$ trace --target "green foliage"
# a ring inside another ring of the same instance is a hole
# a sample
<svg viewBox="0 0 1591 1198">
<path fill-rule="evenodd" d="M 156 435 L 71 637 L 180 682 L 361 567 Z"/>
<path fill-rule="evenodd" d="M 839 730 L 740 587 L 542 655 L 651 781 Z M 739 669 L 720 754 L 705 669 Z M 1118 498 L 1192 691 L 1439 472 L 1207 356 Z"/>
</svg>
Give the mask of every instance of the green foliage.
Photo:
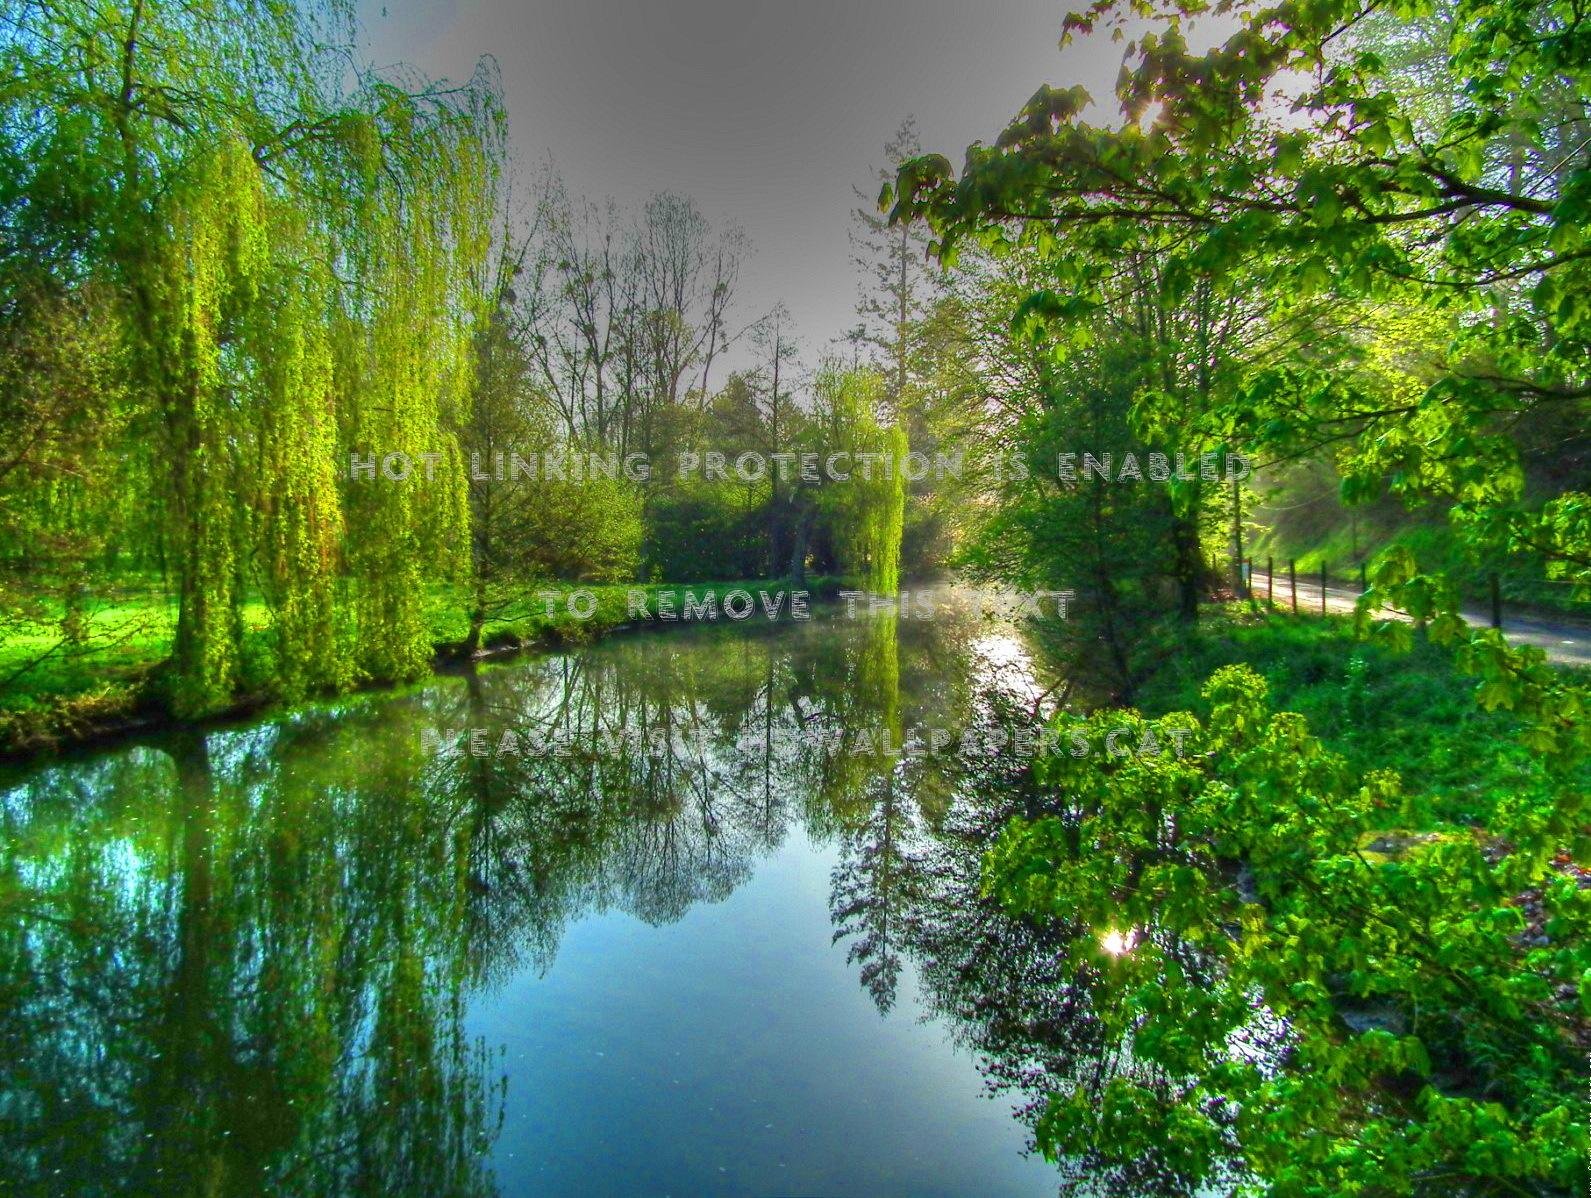
<svg viewBox="0 0 1591 1198">
<path fill-rule="evenodd" d="M 1501 802 L 1486 836 L 1458 832 L 1422 840 L 1392 856 L 1370 849 L 1376 833 L 1412 801 L 1393 773 L 1359 772 L 1315 738 L 1300 715 L 1272 710 L 1264 681 L 1245 666 L 1220 668 L 1204 688 L 1205 719 L 1181 711 L 1150 720 L 1130 710 L 1056 718 L 1062 745 L 1128 728 L 1123 744 L 1159 743 L 1159 753 L 1074 756 L 1062 749 L 1035 764 L 1056 814 L 1012 824 L 986 861 L 986 887 L 1016 913 L 1060 923 L 1067 982 L 1088 992 L 1121 1056 L 1092 1086 L 1055 1097 L 1038 1133 L 1050 1155 L 1080 1155 L 1119 1168 L 1152 1143 L 1192 1189 L 1235 1162 L 1268 1194 L 1570 1191 L 1579 1183 L 1586 1151 L 1579 999 L 1569 1002 L 1591 961 L 1584 939 L 1591 896 L 1548 868 L 1555 836 L 1529 804 Z M 1527 944 L 1514 894 L 1540 887 L 1552 942 L 1544 949 Z"/>
<path fill-rule="evenodd" d="M 778 413 L 784 426 L 775 436 L 771 381 L 754 374 L 736 372 L 709 404 L 660 409 L 654 427 L 658 442 L 655 473 L 647 486 L 641 573 L 646 578 L 684 580 L 717 577 L 775 576 L 785 568 L 775 534 L 787 528 L 792 485 L 786 481 L 777 496 L 769 478 L 746 479 L 727 468 L 723 477 L 708 477 L 705 470 L 676 471 L 681 454 L 716 452 L 731 466 L 744 452 L 759 455 L 791 450 L 789 398 L 783 391 Z"/>
<path fill-rule="evenodd" d="M 1020 395 L 1022 416 L 1011 432 L 1019 452 L 1003 465 L 988 516 L 961 556 L 974 576 L 1025 589 L 1071 592 L 1064 632 L 1071 656 L 1089 655 L 1088 672 L 1103 674 L 1116 694 L 1129 695 L 1144 667 L 1139 655 L 1149 625 L 1174 607 L 1181 561 L 1177 551 L 1180 530 L 1206 524 L 1211 505 L 1191 498 L 1183 511 L 1203 511 L 1190 519 L 1181 514 L 1170 486 L 1145 476 L 1150 454 L 1170 447 L 1144 442 L 1134 426 L 1134 400 L 1146 377 L 1138 339 L 1098 339 L 1078 348 L 1058 339 L 1030 312 L 1014 317 L 1004 352 L 1032 374 Z M 1082 455 L 1108 463 L 1105 473 L 1087 469 Z M 1069 478 L 1060 476 L 1063 457 L 1072 465 Z"/>
<path fill-rule="evenodd" d="M 1229 612 L 1203 623 L 1197 633 L 1176 632 L 1175 647 L 1136 695 L 1142 709 L 1151 714 L 1194 707 L 1204 681 L 1217 669 L 1242 662 L 1263 676 L 1278 706 L 1305 716 L 1312 730 L 1359 775 L 1386 768 L 1420 782 L 1401 810 L 1387 813 L 1400 827 L 1424 830 L 1485 828 L 1502 801 L 1550 807 L 1557 788 L 1591 786 L 1585 764 L 1564 776 L 1519 741 L 1523 723 L 1510 713 L 1481 710 L 1475 702 L 1475 682 L 1459 671 L 1451 651 L 1421 638 L 1406 652 L 1355 637 L 1351 618 L 1239 615 Z"/>
<path fill-rule="evenodd" d="M 202 714 L 224 706 L 238 685 L 241 632 L 237 615 L 243 587 L 245 516 L 235 505 L 248 467 L 240 452 L 231 399 L 231 379 L 223 376 L 223 349 L 258 298 L 266 261 L 265 200 L 260 173 L 246 146 L 230 138 L 205 157 L 173 197 L 169 219 L 172 231 L 165 248 L 171 256 L 153 283 L 155 338 L 144 349 L 155 392 L 168 397 L 173 455 L 172 504 L 182 601 L 174 653 L 173 705 L 178 714 Z"/>
<path fill-rule="evenodd" d="M 899 423 L 881 424 L 878 415 L 883 386 L 882 377 L 870 370 L 834 373 L 818 381 L 821 409 L 818 420 L 831 451 L 851 454 L 850 478 L 831 481 L 821 489 L 820 499 L 833 540 L 840 572 L 860 579 L 869 590 L 885 595 L 899 589 L 901 536 L 904 516 L 906 483 L 903 465 L 908 450 L 905 432 Z M 870 462 L 862 461 L 863 454 L 872 456 Z"/>
<path fill-rule="evenodd" d="M 523 538 L 528 567 L 541 577 L 596 582 L 618 582 L 636 576 L 644 529 L 641 497 L 635 485 L 622 479 L 602 479 L 583 482 L 542 482 L 527 495 L 516 534 Z M 698 574 L 678 577 L 702 577 Z"/>
<path fill-rule="evenodd" d="M 1337 446 L 1348 498 L 1361 500 L 1384 489 L 1410 503 L 1441 501 L 1476 554 L 1495 560 L 1531 554 L 1560 582 L 1583 581 L 1591 550 L 1583 541 L 1585 497 L 1576 487 L 1525 496 L 1520 450 L 1546 427 L 1579 439 L 1591 394 L 1585 373 L 1591 293 L 1582 240 L 1590 188 L 1581 118 L 1591 82 L 1579 16 L 1572 4 L 1527 0 L 1358 6 L 1344 2 L 1235 5 L 1232 33 L 1205 53 L 1190 49 L 1184 27 L 1203 4 L 1101 1 L 1068 19 L 1068 34 L 1137 21 L 1118 89 L 1121 127 L 1086 124 L 1082 90 L 1042 88 L 994 144 L 973 146 L 959 178 L 942 155 L 905 162 L 887 198 L 897 219 L 926 218 L 947 260 L 966 242 L 1043 260 L 1062 316 L 1077 323 L 1107 302 L 1123 261 L 1154 260 L 1164 295 L 1177 303 L 1206 291 L 1228 305 L 1261 295 L 1271 327 L 1300 329 L 1279 354 L 1249 355 L 1220 386 L 1171 398 L 1194 431 L 1286 459 Z M 1536 670 L 1533 662 L 1446 618 L 1438 634 L 1471 642 L 1464 659 L 1485 677 L 1487 700 L 1536 717 L 1535 739 L 1556 751 L 1582 753 L 1588 736 L 1583 701 Z M 1403 563 L 1370 601 L 1405 600 L 1427 614 L 1452 616 L 1454 588 Z"/>
<path fill-rule="evenodd" d="M 776 566 L 768 560 L 767 525 L 767 487 L 754 490 L 737 482 L 693 480 L 654 496 L 647 508 L 642 557 L 653 577 L 665 579 L 688 579 L 722 575 L 748 578 Z"/>
<path fill-rule="evenodd" d="M 366 389 L 342 417 L 343 444 L 351 455 L 439 454 L 432 479 L 415 474 L 397 487 L 370 480 L 349 480 L 346 490 L 351 522 L 361 532 L 345 546 L 351 585 L 356 662 L 362 673 L 375 678 L 414 678 L 430 667 L 430 651 L 421 604 L 430 579 L 463 576 L 469 519 L 466 464 L 454 431 L 470 408 L 474 358 L 474 323 L 487 303 L 477 284 L 488 248 L 492 158 L 476 113 L 446 111 L 429 127 L 399 96 L 385 116 L 397 127 L 381 129 L 388 158 L 403 171 L 398 182 L 373 189 L 353 252 L 370 281 L 369 316 L 343 325 L 346 366 Z"/>
<path fill-rule="evenodd" d="M 990 381 L 979 357 L 979 313 L 964 295 L 949 292 L 935 295 L 912 326 L 907 382 L 900 410 L 911 450 L 933 461 L 956 463 L 956 469 L 936 469 L 908 483 L 902 542 L 902 559 L 908 572 L 918 574 L 951 564 L 977 522 L 972 497 L 982 493 L 982 480 L 967 464 L 972 450 L 982 443 L 986 422 L 982 409 Z"/>
<path fill-rule="evenodd" d="M 78 646 L 84 624 L 77 611 L 89 554 L 122 554 L 169 575 L 179 605 L 167 699 L 179 716 L 201 716 L 232 704 L 247 678 L 243 606 L 258 592 L 270 610 L 273 691 L 288 700 L 371 677 L 410 677 L 431 658 L 421 607 L 431 582 L 455 566 L 468 529 L 464 479 L 453 431 L 470 402 L 472 337 L 501 143 L 501 110 L 486 76 L 458 88 L 408 87 L 364 71 L 350 55 L 351 10 L 337 0 L 320 7 L 222 0 L 197 6 L 142 2 L 125 11 L 80 4 L 10 6 L 0 59 L 12 84 L 0 102 L 8 143 L 0 206 L 15 233 L 0 250 L 0 304 L 14 351 L 47 313 L 92 312 L 105 322 L 106 339 L 75 368 L 13 353 L 23 419 L 40 434 L 9 479 L 30 518 L 3 532 L 5 557 L 30 561 L 28 586 L 12 608 L 67 597 L 63 642 Z M 349 452 L 441 454 L 439 480 L 430 492 L 341 486 Z M 122 504 L 106 503 L 95 485 L 72 484 L 79 499 L 63 507 L 57 472 L 109 476 L 112 460 L 126 473 Z M 118 378 L 99 398 L 109 411 L 102 439 L 78 433 L 88 389 L 113 364 Z M 74 524 L 91 535 L 62 539 Z"/>
<path fill-rule="evenodd" d="M 1172 1153 L 1189 1191 L 1217 1180 L 1228 1157 L 1270 1194 L 1571 1192 L 1584 1184 L 1586 895 L 1558 866 L 1587 855 L 1584 762 L 1591 744 L 1585 681 L 1458 619 L 1459 581 L 1395 543 L 1375 563 L 1356 629 L 1392 650 L 1447 654 L 1477 685 L 1389 689 L 1379 649 L 1336 643 L 1273 663 L 1280 674 L 1318 670 L 1303 698 L 1321 716 L 1330 702 L 1353 761 L 1323 747 L 1300 716 L 1271 711 L 1260 678 L 1238 665 L 1217 670 L 1204 692 L 1209 718 L 1108 713 L 1060 722 L 1087 735 L 1123 719 L 1160 736 L 1190 727 L 1191 754 L 1113 759 L 1051 757 L 1038 768 L 1056 814 L 1014 826 L 988 860 L 989 887 L 1016 911 L 1061 923 L 1068 984 L 1087 990 L 1123 1049 L 1115 1075 L 1057 1100 L 1039 1130 L 1047 1152 L 1084 1155 L 1118 1171 L 1152 1143 Z M 1467 566 L 1533 561 L 1547 579 L 1583 586 L 1590 561 L 1583 478 L 1540 462 L 1584 447 L 1591 298 L 1583 241 L 1590 182 L 1583 117 L 1591 86 L 1582 13 L 1557 0 L 1353 5 L 1342 0 L 1234 4 L 1212 49 L 1191 49 L 1189 28 L 1209 7 L 1179 0 L 1101 0 L 1067 19 L 1067 32 L 1130 34 L 1118 90 L 1120 125 L 1090 125 L 1081 88 L 1042 88 L 996 141 L 971 147 L 959 174 L 941 154 L 905 162 L 884 198 L 896 220 L 926 219 L 946 262 L 970 245 L 1036 280 L 1024 309 L 1078 347 L 1098 338 L 1150 350 L 1132 413 L 1139 434 L 1241 449 L 1262 460 L 1330 462 L 1351 505 L 1385 496 L 1446 511 Z M 1145 339 L 1113 313 L 1124 290 L 1174 332 Z M 1387 754 L 1437 768 L 1412 791 L 1373 764 Z M 1113 959 L 1098 946 L 1107 929 L 1135 928 L 1138 945 Z M 1426 832 L 1386 853 L 1369 846 L 1405 819 Z M 1545 935 L 1524 937 L 1526 900 L 1544 911 Z M 1374 618 L 1388 601 L 1418 625 Z"/>
</svg>

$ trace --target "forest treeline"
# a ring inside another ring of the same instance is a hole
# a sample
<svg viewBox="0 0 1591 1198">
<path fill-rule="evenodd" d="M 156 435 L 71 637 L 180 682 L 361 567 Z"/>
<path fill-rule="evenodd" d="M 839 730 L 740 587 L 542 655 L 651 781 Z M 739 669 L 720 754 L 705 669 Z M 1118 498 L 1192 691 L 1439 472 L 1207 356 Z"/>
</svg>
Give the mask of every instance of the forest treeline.
<svg viewBox="0 0 1591 1198">
<path fill-rule="evenodd" d="M 1296 316 L 1161 303 L 1157 262 L 1134 256 L 1095 347 L 1059 359 L 1035 332 L 1035 299 L 1065 285 L 1044 255 L 978 252 L 948 271 L 929 260 L 925 225 L 888 220 L 870 189 L 858 189 L 851 241 L 860 284 L 856 326 L 833 344 L 804 347 L 786 309 L 749 313 L 739 288 L 753 248 L 735 227 L 713 227 L 690 197 L 659 193 L 633 211 L 570 193 L 550 166 L 526 180 L 512 170 L 498 84 L 489 63 L 462 85 L 360 66 L 347 4 L 174 6 L 146 0 L 127 9 L 22 2 L 5 10 L 3 125 L 9 150 L 0 184 L 0 402 L 10 435 L 0 463 L 0 716 L 6 743 L 47 743 L 117 719 L 131 707 L 187 719 L 226 709 L 242 696 L 286 700 L 423 674 L 441 643 L 470 654 L 513 622 L 538 584 L 844 577 L 890 592 L 900 576 L 956 565 L 989 582 L 1082 592 L 1073 640 L 1094 646 L 1123 698 L 1154 662 L 1139 645 L 1169 611 L 1191 620 L 1218 582 L 1247 493 L 1197 480 L 1129 487 L 1063 483 L 1052 464 L 1065 451 L 1226 454 L 1236 442 L 1168 400 L 1153 428 L 1131 416 L 1146 385 L 1186 388 L 1198 340 L 1223 347 L 1207 390 L 1255 359 L 1238 342 L 1251 335 L 1283 354 Z M 687 453 L 942 455 L 961 467 L 919 478 L 710 477 L 498 478 L 497 461 L 568 451 L 672 461 Z M 910 119 L 882 150 L 880 182 L 921 153 Z M 367 480 L 355 465 L 426 458 L 426 478 Z"/>
<path fill-rule="evenodd" d="M 958 430 L 902 379 L 906 315 L 876 303 L 879 319 L 849 349 L 803 357 L 787 311 L 746 314 L 736 287 L 750 247 L 738 230 L 712 228 L 690 198 L 659 193 L 635 212 L 570 195 L 550 169 L 516 193 L 498 84 L 489 61 L 461 85 L 360 66 L 351 4 L 17 4 L 4 6 L 0 266 L 0 548 L 0 683 L 7 720 L 46 736 L 60 699 L 81 700 L 88 721 L 135 702 L 185 719 L 224 710 L 243 694 L 288 699 L 421 674 L 434 659 L 441 609 L 464 613 L 466 652 L 523 605 L 536 582 L 801 578 L 810 569 L 893 590 L 903 543 L 914 561 L 944 560 L 953 499 L 940 478 L 908 482 L 897 469 L 844 479 L 701 477 L 656 480 L 496 478 L 490 464 L 509 453 L 680 454 L 868 453 L 898 463 L 908 448 L 948 449 Z M 429 480 L 370 486 L 349 465 L 388 456 L 428 461 Z M 869 214 L 875 259 L 909 250 Z M 955 344 L 939 344 L 934 369 L 954 373 Z"/>
</svg>

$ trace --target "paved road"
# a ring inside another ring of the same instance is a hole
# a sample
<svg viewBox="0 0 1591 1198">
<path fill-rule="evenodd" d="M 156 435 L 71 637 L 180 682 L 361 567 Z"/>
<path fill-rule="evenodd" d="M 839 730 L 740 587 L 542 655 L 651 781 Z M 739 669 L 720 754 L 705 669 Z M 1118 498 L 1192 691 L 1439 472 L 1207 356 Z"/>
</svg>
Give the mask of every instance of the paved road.
<svg viewBox="0 0 1591 1198">
<path fill-rule="evenodd" d="M 1564 619 L 1509 614 L 1505 605 L 1503 617 L 1503 634 L 1510 643 L 1537 646 L 1545 652 L 1549 660 L 1563 664 L 1591 668 L 1591 624 Z M 1298 578 L 1298 609 L 1301 614 L 1321 612 L 1321 590 L 1318 578 Z M 1359 591 L 1329 584 L 1325 590 L 1327 612 L 1350 613 L 1356 608 Z M 1287 576 L 1276 576 L 1274 598 L 1278 609 L 1290 610 L 1291 596 Z M 1477 626 L 1489 626 L 1489 612 L 1465 607 L 1460 613 L 1468 623 Z M 1262 599 L 1266 596 L 1267 574 L 1255 570 L 1251 577 L 1251 590 L 1256 598 Z M 1407 619 L 1401 612 L 1386 608 L 1383 615 Z"/>
</svg>

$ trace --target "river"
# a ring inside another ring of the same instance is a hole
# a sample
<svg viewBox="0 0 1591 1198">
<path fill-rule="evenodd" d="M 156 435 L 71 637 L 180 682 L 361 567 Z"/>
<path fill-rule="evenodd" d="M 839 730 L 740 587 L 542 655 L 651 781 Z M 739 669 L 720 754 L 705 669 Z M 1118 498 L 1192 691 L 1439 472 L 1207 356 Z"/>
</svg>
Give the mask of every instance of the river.
<svg viewBox="0 0 1591 1198">
<path fill-rule="evenodd" d="M 134 742 L 0 778 L 0 1146 L 6 1193 L 33 1195 L 709 1195 L 1024 1196 L 1056 1193 L 1057 1168 L 1024 1151 L 1045 1081 L 1097 1053 L 1088 1025 L 1046 988 L 1055 949 L 978 898 L 978 856 L 1025 798 L 1013 738 L 1043 686 L 1024 635 L 963 592 L 945 592 L 931 620 L 817 607 L 815 618 L 625 633 L 576 649 L 509 660 L 395 694 L 360 696 L 246 724 Z"/>
</svg>

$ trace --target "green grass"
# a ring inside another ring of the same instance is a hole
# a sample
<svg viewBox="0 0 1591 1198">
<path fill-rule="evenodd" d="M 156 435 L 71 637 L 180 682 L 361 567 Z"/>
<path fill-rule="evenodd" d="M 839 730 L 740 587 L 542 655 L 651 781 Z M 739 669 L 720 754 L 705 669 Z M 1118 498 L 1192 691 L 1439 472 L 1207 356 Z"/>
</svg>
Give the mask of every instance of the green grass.
<svg viewBox="0 0 1591 1198">
<path fill-rule="evenodd" d="M 141 716 L 164 718 L 159 675 L 171 652 L 176 627 L 176 605 L 167 595 L 151 588 L 124 587 L 89 608 L 83 645 L 70 650 L 60 648 L 60 609 L 39 611 L 35 622 L 15 622 L 0 631 L 0 753 L 28 752 L 67 744 Z M 780 581 L 732 581 L 670 584 L 601 584 L 550 583 L 527 586 L 524 599 L 485 625 L 481 643 L 491 650 L 585 641 L 636 620 L 629 614 L 629 591 L 645 591 L 648 611 L 657 612 L 660 598 L 669 597 L 681 612 L 687 591 L 700 600 L 709 593 L 718 604 L 730 590 L 787 589 Z M 257 601 L 245 604 L 240 699 L 269 697 L 275 672 L 269 608 Z M 469 631 L 464 593 L 439 587 L 426 601 L 429 636 L 441 656 L 456 652 Z M 590 591 L 597 604 L 590 618 L 579 619 L 567 609 L 565 598 L 574 590 Z M 843 584 L 837 579 L 813 577 L 803 587 L 815 598 L 832 595 Z M 550 614 L 540 592 L 557 592 Z M 671 621 L 656 618 L 649 623 L 669 628 Z"/>
<path fill-rule="evenodd" d="M 1206 610 L 1197 633 L 1179 638 L 1163 666 L 1140 690 L 1137 704 L 1149 715 L 1180 709 L 1203 712 L 1198 690 L 1213 671 L 1224 665 L 1245 662 L 1268 680 L 1275 709 L 1298 712 L 1307 719 L 1313 732 L 1361 773 L 1380 768 L 1396 769 L 1414 798 L 1407 809 L 1395 815 L 1400 826 L 1415 828 L 1485 825 L 1497 803 L 1552 786 L 1534 755 L 1517 743 L 1517 721 L 1507 714 L 1482 712 L 1474 703 L 1475 680 L 1457 671 L 1449 651 L 1422 641 L 1407 655 L 1355 639 L 1350 618 L 1257 613 L 1237 605 Z M 1578 772 L 1582 783 L 1591 785 L 1591 767 Z"/>
</svg>

